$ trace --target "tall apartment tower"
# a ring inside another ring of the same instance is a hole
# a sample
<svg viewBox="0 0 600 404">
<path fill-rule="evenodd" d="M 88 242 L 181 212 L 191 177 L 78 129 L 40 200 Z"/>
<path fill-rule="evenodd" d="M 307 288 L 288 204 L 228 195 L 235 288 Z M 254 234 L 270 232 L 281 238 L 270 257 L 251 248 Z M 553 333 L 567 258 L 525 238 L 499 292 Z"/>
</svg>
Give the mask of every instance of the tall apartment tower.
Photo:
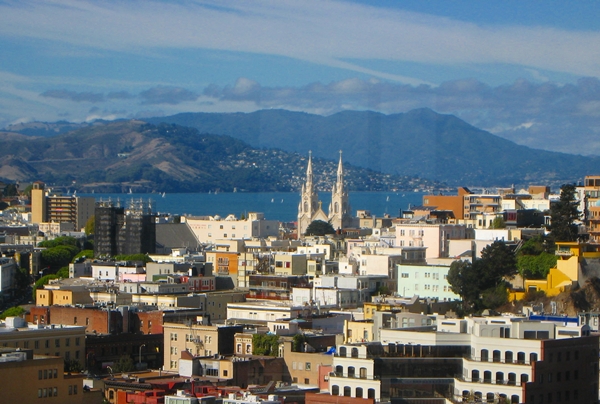
<svg viewBox="0 0 600 404">
<path fill-rule="evenodd" d="M 97 203 L 95 211 L 95 235 L 94 252 L 96 257 L 111 257 L 117 255 L 128 255 L 142 253 L 154 254 L 156 250 L 156 235 L 155 218 L 151 211 L 151 206 L 150 202 L 132 200 L 126 209 L 120 206 L 119 202 L 115 203 L 111 201 Z"/>
<path fill-rule="evenodd" d="M 45 186 L 43 182 L 38 181 L 33 183 L 33 187 L 31 193 L 31 201 L 32 223 L 36 224 L 43 223 L 73 223 L 75 229 L 79 230 L 83 228 L 87 222 L 94 214 L 95 202 L 95 198 L 91 197 L 80 197 L 73 195 L 63 195 L 51 193 Z"/>
</svg>

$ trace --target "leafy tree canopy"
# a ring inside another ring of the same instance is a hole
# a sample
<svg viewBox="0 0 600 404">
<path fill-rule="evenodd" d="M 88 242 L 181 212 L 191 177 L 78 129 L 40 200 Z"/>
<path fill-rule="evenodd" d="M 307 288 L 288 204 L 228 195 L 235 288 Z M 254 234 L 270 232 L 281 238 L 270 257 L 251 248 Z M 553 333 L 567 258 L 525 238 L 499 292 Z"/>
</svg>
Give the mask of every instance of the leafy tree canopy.
<svg viewBox="0 0 600 404">
<path fill-rule="evenodd" d="M 71 262 L 74 262 L 80 258 L 86 257 L 84 258 L 89 259 L 90 259 L 94 258 L 94 254 L 93 250 L 87 250 L 87 249 L 81 251 L 73 257 L 73 261 Z"/>
<path fill-rule="evenodd" d="M 58 277 L 58 276 L 54 274 L 50 274 L 42 277 L 36 281 L 33 288 L 32 297 L 35 302 L 36 296 L 36 291 L 39 287 L 40 288 L 49 283 L 50 280 L 59 278 Z"/>
<path fill-rule="evenodd" d="M 129 355 L 122 355 L 116 363 L 112 367 L 114 372 L 117 373 L 128 372 L 134 370 L 134 363 L 132 359 Z"/>
<path fill-rule="evenodd" d="M 64 278 L 69 278 L 69 268 L 70 267 L 66 266 L 59 269 L 56 274 L 59 278 L 61 278 L 66 279 Z"/>
<path fill-rule="evenodd" d="M 555 254 L 551 254 L 546 252 L 543 252 L 537 255 L 519 255 L 517 259 L 517 267 L 520 274 L 527 279 L 545 279 L 547 276 L 551 268 L 555 267 L 558 258 Z"/>
<path fill-rule="evenodd" d="M 550 235 L 553 241 L 576 241 L 579 239 L 578 226 L 575 222 L 580 219 L 581 213 L 578 209 L 578 202 L 576 198 L 576 189 L 574 184 L 567 184 L 562 186 L 559 200 L 551 205 L 550 210 L 551 222 L 549 226 L 551 233 Z"/>
<path fill-rule="evenodd" d="M 335 234 L 335 230 L 330 222 L 326 222 L 321 220 L 313 220 L 309 225 L 306 230 L 305 235 L 308 236 L 322 236 L 328 234 Z"/>
<path fill-rule="evenodd" d="M 115 260 L 120 261 L 140 261 L 145 263 L 152 262 L 152 259 L 146 254 L 134 254 L 130 255 L 118 255 L 114 257 Z"/>
<path fill-rule="evenodd" d="M 86 223 L 85 228 L 85 234 L 88 235 L 95 234 L 95 216 L 91 216 Z"/>
<path fill-rule="evenodd" d="M 482 250 L 481 258 L 473 262 L 463 261 L 457 261 L 453 262 L 448 273 L 448 282 L 453 292 L 461 296 L 465 312 L 475 312 L 487 308 L 494 308 L 506 301 L 502 290 L 506 290 L 505 277 L 513 277 L 517 272 L 515 254 L 504 242 L 496 241 Z"/>
<path fill-rule="evenodd" d="M 0 314 L 0 319 L 4 320 L 8 317 L 18 317 L 25 313 L 25 309 L 19 306 L 9 308 Z"/>
<path fill-rule="evenodd" d="M 279 338 L 277 335 L 255 334 L 253 336 L 253 355 L 277 356 L 279 351 Z"/>
<path fill-rule="evenodd" d="M 496 216 L 491 223 L 490 226 L 491 229 L 501 229 L 506 228 L 506 224 L 504 218 L 501 216 Z"/>
<path fill-rule="evenodd" d="M 61 236 L 51 240 L 46 240 L 39 243 L 38 244 L 39 247 L 51 248 L 65 245 L 78 247 L 79 243 L 77 239 L 73 237 L 69 236 Z"/>
</svg>

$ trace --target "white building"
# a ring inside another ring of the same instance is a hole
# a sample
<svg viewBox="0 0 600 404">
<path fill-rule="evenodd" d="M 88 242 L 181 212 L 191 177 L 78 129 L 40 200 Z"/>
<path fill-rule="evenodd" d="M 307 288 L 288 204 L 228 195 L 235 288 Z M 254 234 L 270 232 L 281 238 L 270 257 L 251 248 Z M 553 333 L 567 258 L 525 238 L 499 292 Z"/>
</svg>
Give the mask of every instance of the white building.
<svg viewBox="0 0 600 404">
<path fill-rule="evenodd" d="M 397 273 L 398 284 L 397 291 L 398 295 L 405 297 L 409 297 L 417 295 L 420 297 L 437 299 L 441 301 L 445 301 L 460 300 L 460 296 L 453 293 L 447 280 L 448 273 L 450 266 L 448 262 L 448 265 L 425 265 L 409 264 L 397 265 Z"/>
<path fill-rule="evenodd" d="M 427 247 L 426 258 L 449 257 L 449 240 L 462 239 L 466 239 L 466 226 L 453 224 L 430 224 L 419 222 L 417 223 L 400 223 L 396 224 L 396 245 L 399 247 Z"/>
<path fill-rule="evenodd" d="M 279 222 L 275 220 L 266 220 L 263 213 L 250 212 L 247 219 L 239 219 L 234 215 L 228 215 L 225 219 L 219 216 L 193 217 L 187 217 L 184 219 L 200 243 L 215 243 L 215 240 L 265 238 L 272 236 L 278 236 L 279 232 Z"/>
</svg>

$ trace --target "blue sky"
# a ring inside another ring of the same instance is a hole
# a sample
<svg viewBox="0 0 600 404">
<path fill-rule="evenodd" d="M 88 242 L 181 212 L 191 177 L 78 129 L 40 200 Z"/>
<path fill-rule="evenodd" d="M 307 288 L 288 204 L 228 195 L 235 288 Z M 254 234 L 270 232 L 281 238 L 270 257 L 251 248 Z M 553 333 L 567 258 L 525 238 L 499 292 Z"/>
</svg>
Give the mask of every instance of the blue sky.
<svg viewBox="0 0 600 404">
<path fill-rule="evenodd" d="M 77 121 L 166 115 L 182 112 L 248 112 L 265 108 L 283 108 L 327 115 L 346 109 L 374 109 L 389 114 L 427 106 L 441 113 L 452 113 L 479 127 L 525 145 L 584 154 L 600 154 L 600 140 L 596 141 L 600 124 L 600 23 L 597 18 L 600 7 L 597 2 L 519 1 L 361 1 L 301 0 L 244 1 L 60 0 L 26 1 L 0 0 L 0 127 L 33 120 L 50 121 L 61 120 Z"/>
</svg>

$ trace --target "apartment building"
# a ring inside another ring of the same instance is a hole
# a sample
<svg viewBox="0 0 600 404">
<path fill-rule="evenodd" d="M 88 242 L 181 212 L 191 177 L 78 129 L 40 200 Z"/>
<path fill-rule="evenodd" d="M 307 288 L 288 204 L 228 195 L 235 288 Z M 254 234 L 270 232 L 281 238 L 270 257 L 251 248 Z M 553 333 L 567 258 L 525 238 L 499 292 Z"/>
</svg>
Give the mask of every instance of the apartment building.
<svg viewBox="0 0 600 404">
<path fill-rule="evenodd" d="M 163 324 L 164 334 L 164 362 L 165 370 L 179 372 L 179 361 L 182 352 L 187 351 L 190 355 L 195 356 L 229 355 L 234 353 L 235 334 L 243 332 L 243 326 L 219 326 L 205 325 L 195 322 L 189 322 L 188 324 L 178 323 L 166 322 Z"/>
<path fill-rule="evenodd" d="M 264 238 L 271 236 L 278 236 L 279 232 L 279 222 L 276 220 L 266 220 L 263 213 L 253 212 L 249 212 L 247 219 L 239 219 L 234 215 L 229 215 L 223 219 L 219 216 L 193 217 L 182 218 L 187 224 L 198 240 L 202 243 L 214 243 L 218 240 L 223 239 L 241 239 Z"/>
<path fill-rule="evenodd" d="M 0 394 L 0 401 L 4 402 L 25 403 L 42 403 L 79 404 L 84 403 L 82 375 L 67 375 L 63 372 L 64 366 L 64 358 L 57 356 L 50 356 L 35 354 L 33 349 L 26 349 L 10 347 L 0 347 L 0 377 L 3 382 Z"/>
<path fill-rule="evenodd" d="M 76 360 L 84 369 L 85 343 L 85 326 L 70 326 L 54 324 L 48 325 L 28 323 L 23 319 L 19 317 L 8 317 L 4 323 L 0 325 L 0 347 L 20 349 L 31 349 L 35 355 L 41 355 L 61 357 L 63 361 Z"/>
</svg>

